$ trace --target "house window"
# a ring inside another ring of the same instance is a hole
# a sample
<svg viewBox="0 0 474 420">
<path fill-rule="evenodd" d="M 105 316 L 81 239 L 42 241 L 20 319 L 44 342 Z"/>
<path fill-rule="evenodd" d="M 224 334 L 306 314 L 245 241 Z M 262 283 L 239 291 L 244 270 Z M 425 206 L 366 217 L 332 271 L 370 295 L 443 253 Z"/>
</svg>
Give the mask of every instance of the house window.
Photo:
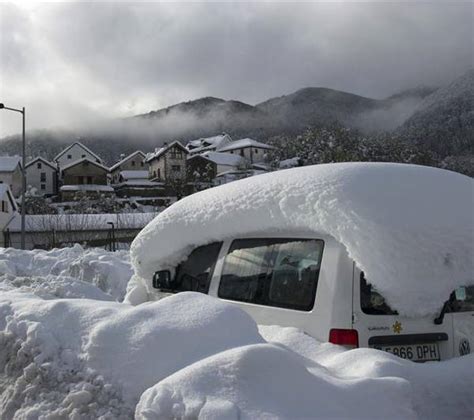
<svg viewBox="0 0 474 420">
<path fill-rule="evenodd" d="M 145 166 L 144 165 L 144 162 L 141 162 L 141 167 Z"/>
<path fill-rule="evenodd" d="M 258 154 L 258 149 L 254 149 L 255 153 Z"/>
<path fill-rule="evenodd" d="M 243 158 L 244 154 L 244 150 L 242 148 L 240 151 L 240 154 Z"/>
<path fill-rule="evenodd" d="M 41 172 L 40 175 L 40 182 L 46 182 L 46 174 L 45 172 Z"/>
<path fill-rule="evenodd" d="M 170 152 L 172 153 L 170 155 L 172 159 L 180 159 L 182 158 L 182 154 L 181 150 L 175 149 L 174 150 Z"/>
<path fill-rule="evenodd" d="M 230 153 L 233 154 L 234 153 L 231 149 Z"/>
<path fill-rule="evenodd" d="M 78 179 L 78 183 L 80 184 L 84 184 L 84 178 L 83 176 L 79 176 Z"/>
<path fill-rule="evenodd" d="M 158 174 L 157 172 L 158 176 L 158 179 L 161 179 L 161 170 L 162 169 L 158 168 Z M 156 177 L 156 172 L 155 175 Z"/>
<path fill-rule="evenodd" d="M 72 159 L 72 155 L 70 154 L 68 154 L 67 157 L 67 159 Z"/>
<path fill-rule="evenodd" d="M 40 187 L 41 190 L 45 190 L 46 189 L 46 185 L 45 184 L 41 184 Z"/>
<path fill-rule="evenodd" d="M 38 162 L 37 165 L 37 169 L 41 169 L 42 167 L 42 166 L 41 162 Z"/>
<path fill-rule="evenodd" d="M 173 172 L 180 172 L 181 170 L 181 166 L 179 165 L 172 165 L 172 167 L 171 167 Z"/>
<path fill-rule="evenodd" d="M 8 212 L 8 205 L 7 201 L 2 200 L 2 212 L 8 213 L 6 212 Z"/>
<path fill-rule="evenodd" d="M 134 168 L 135 164 L 135 161 L 132 161 L 131 163 L 131 167 L 132 165 Z"/>
<path fill-rule="evenodd" d="M 87 176 L 87 184 L 92 184 L 92 177 L 91 176 Z"/>
<path fill-rule="evenodd" d="M 82 153 L 81 158 L 85 158 L 86 156 L 87 155 L 83 154 Z"/>
</svg>

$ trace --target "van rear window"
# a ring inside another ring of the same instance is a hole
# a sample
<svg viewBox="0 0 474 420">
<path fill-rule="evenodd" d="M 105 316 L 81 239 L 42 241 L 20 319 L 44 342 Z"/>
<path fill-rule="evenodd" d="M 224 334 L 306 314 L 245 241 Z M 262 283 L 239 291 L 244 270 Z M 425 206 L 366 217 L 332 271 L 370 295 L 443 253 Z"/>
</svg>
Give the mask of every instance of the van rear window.
<svg viewBox="0 0 474 420">
<path fill-rule="evenodd" d="M 312 309 L 314 305 L 324 241 L 309 239 L 285 239 L 263 238 L 261 239 L 239 239 L 233 241 L 224 262 L 218 294 L 221 298 L 264 305 L 308 311 Z"/>
<path fill-rule="evenodd" d="M 360 302 L 362 311 L 367 314 L 374 315 L 398 315 L 398 313 L 389 307 L 382 295 L 378 293 L 376 289 L 369 283 L 365 280 L 364 273 L 361 273 L 360 280 Z"/>
<path fill-rule="evenodd" d="M 460 287 L 452 293 L 448 302 L 448 306 L 446 312 L 450 313 L 469 312 L 474 312 L 474 286 L 467 286 L 463 287 Z"/>
</svg>

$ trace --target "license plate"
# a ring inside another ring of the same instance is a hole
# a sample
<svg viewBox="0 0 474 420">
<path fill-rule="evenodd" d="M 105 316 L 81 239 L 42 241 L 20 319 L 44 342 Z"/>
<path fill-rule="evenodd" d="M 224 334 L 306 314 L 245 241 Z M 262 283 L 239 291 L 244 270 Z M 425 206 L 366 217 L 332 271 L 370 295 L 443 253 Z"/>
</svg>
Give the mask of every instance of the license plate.
<svg viewBox="0 0 474 420">
<path fill-rule="evenodd" d="M 431 361 L 440 360 L 439 350 L 438 343 L 427 343 L 425 344 L 402 345 L 384 346 L 374 346 L 374 348 L 391 353 L 405 359 L 422 362 L 427 361 Z"/>
</svg>

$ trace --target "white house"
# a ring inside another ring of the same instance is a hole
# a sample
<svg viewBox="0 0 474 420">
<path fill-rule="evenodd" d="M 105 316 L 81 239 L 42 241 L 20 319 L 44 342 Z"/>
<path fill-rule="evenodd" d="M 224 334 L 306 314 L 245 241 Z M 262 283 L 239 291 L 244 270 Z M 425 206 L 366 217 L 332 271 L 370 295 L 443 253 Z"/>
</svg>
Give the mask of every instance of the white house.
<svg viewBox="0 0 474 420">
<path fill-rule="evenodd" d="M 5 230 L 8 229 L 8 226 L 13 219 L 18 209 L 13 195 L 8 184 L 0 184 L 0 246 L 9 245 L 5 243 Z"/>
<path fill-rule="evenodd" d="M 22 158 L 19 156 L 0 156 L 0 184 L 5 184 L 9 186 L 12 193 L 14 197 L 20 197 L 22 190 L 22 169 L 21 162 Z"/>
<path fill-rule="evenodd" d="M 75 142 L 62 151 L 53 159 L 57 164 L 60 170 L 64 167 L 78 160 L 86 158 L 97 163 L 101 164 L 103 163 L 102 159 L 88 148 L 79 142 Z"/>
<path fill-rule="evenodd" d="M 215 151 L 231 143 L 232 139 L 229 134 L 223 133 L 223 134 L 215 136 L 193 140 L 187 143 L 186 147 L 191 155 L 200 154 L 206 151 Z"/>
<path fill-rule="evenodd" d="M 240 155 L 234 155 L 229 153 L 212 152 L 205 152 L 200 155 L 204 157 L 217 164 L 216 171 L 217 175 L 228 171 L 232 171 L 243 168 L 246 162 Z"/>
<path fill-rule="evenodd" d="M 217 148 L 218 152 L 225 153 L 235 154 L 245 158 L 251 163 L 263 162 L 265 159 L 265 154 L 269 151 L 274 149 L 274 147 L 257 141 L 249 138 L 244 139 L 236 140 L 222 147 Z"/>
<path fill-rule="evenodd" d="M 115 163 L 111 168 L 110 166 L 111 183 L 115 184 L 119 182 L 120 173 L 123 171 L 148 171 L 148 163 L 145 162 L 146 155 L 141 151 L 136 151 L 131 154 L 127 156 L 122 158 L 119 162 Z"/>
<path fill-rule="evenodd" d="M 25 165 L 26 175 L 26 179 L 27 185 L 36 188 L 38 194 L 43 195 L 55 195 L 58 191 L 58 169 L 56 165 L 40 157 L 37 157 Z"/>
</svg>

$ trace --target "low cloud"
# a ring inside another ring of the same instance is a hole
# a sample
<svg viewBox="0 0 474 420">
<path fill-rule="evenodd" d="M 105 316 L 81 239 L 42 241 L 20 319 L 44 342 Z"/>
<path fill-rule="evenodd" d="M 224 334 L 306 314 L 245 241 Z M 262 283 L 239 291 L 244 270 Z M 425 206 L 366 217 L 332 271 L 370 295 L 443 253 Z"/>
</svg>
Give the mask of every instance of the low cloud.
<svg viewBox="0 0 474 420">
<path fill-rule="evenodd" d="M 324 86 L 376 98 L 383 98 L 399 90 L 422 84 L 439 86 L 457 77 L 473 64 L 472 40 L 473 34 L 472 3 L 393 3 L 379 2 L 357 3 L 197 3 L 75 3 L 0 3 L 0 100 L 12 106 L 28 108 L 28 128 L 57 127 L 87 128 L 101 120 L 135 115 L 183 101 L 210 95 L 227 99 L 237 99 L 252 104 L 308 86 Z M 12 113 L 0 112 L 0 136 L 18 132 L 21 126 Z M 164 132 L 189 123 L 173 118 L 162 124 Z M 194 126 L 201 121 L 189 121 Z"/>
</svg>

